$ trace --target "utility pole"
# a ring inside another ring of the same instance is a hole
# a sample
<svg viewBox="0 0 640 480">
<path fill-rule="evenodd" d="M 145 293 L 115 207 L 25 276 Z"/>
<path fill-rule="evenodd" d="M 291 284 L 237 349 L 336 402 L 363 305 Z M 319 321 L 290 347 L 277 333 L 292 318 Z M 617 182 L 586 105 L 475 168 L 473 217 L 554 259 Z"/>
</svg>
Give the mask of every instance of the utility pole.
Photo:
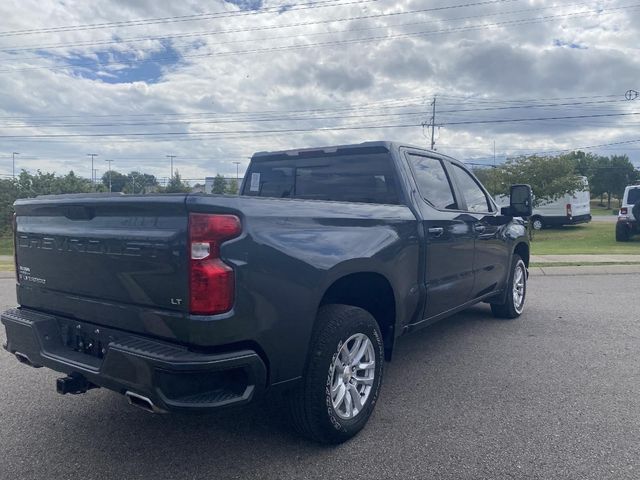
<svg viewBox="0 0 640 480">
<path fill-rule="evenodd" d="M 175 155 L 166 155 L 166 157 L 170 159 L 170 166 L 171 178 L 173 178 L 173 162 L 176 157 Z"/>
<path fill-rule="evenodd" d="M 12 176 L 15 180 L 15 156 L 21 154 L 18 152 L 12 152 Z"/>
<path fill-rule="evenodd" d="M 91 180 L 92 188 L 95 188 L 95 180 L 94 173 L 95 175 L 94 166 L 94 158 L 99 155 L 98 154 L 92 153 L 86 155 L 91 157 Z"/>
<path fill-rule="evenodd" d="M 432 108 L 431 127 L 431 150 L 435 150 L 435 130 L 436 108 L 436 97 L 434 96 L 431 104 Z"/>
<path fill-rule="evenodd" d="M 108 160 L 104 160 L 108 163 L 108 171 L 109 189 L 109 193 L 113 192 L 112 191 L 112 176 L 111 163 L 114 161 L 110 159 L 106 159 Z"/>
</svg>

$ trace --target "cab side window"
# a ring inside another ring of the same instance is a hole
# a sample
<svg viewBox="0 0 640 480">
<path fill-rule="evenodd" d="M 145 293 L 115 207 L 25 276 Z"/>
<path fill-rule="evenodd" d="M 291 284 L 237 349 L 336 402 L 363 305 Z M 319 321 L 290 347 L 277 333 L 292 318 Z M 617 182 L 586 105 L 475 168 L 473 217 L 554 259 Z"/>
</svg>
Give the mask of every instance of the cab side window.
<svg viewBox="0 0 640 480">
<path fill-rule="evenodd" d="M 468 172 L 458 165 L 452 164 L 458 187 L 465 199 L 468 211 L 476 213 L 483 213 L 492 212 L 493 208 L 491 203 L 482 189 L 477 182 Z"/>
<path fill-rule="evenodd" d="M 440 160 L 433 158 L 410 154 L 408 158 L 412 170 L 420 193 L 422 197 L 436 208 L 441 209 L 445 209 L 458 210 L 458 204 L 456 200 L 447 174 L 443 164 Z"/>
</svg>

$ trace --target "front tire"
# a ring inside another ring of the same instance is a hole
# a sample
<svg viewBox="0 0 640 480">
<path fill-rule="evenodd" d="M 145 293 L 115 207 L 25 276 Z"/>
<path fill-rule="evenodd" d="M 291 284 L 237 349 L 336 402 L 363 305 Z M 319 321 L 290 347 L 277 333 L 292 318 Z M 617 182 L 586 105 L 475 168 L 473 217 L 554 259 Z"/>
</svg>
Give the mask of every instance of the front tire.
<svg viewBox="0 0 640 480">
<path fill-rule="evenodd" d="M 537 216 L 536 216 L 531 219 L 531 225 L 534 230 L 542 230 L 544 227 L 544 223 L 541 217 Z"/>
<path fill-rule="evenodd" d="M 360 308 L 346 305 L 330 304 L 321 307 L 318 313 L 314 332 L 311 342 L 305 375 L 298 388 L 290 392 L 288 397 L 293 426 L 301 434 L 318 442 L 332 444 L 342 443 L 355 435 L 364 427 L 372 413 L 377 401 L 382 381 L 384 354 L 381 332 L 375 319 L 366 311 Z"/>
<path fill-rule="evenodd" d="M 505 303 L 491 303 L 491 307 L 493 315 L 498 318 L 513 319 L 518 318 L 524 310 L 526 295 L 528 274 L 526 266 L 520 255 L 514 254 L 511 269 L 506 288 L 507 292 Z"/>
</svg>

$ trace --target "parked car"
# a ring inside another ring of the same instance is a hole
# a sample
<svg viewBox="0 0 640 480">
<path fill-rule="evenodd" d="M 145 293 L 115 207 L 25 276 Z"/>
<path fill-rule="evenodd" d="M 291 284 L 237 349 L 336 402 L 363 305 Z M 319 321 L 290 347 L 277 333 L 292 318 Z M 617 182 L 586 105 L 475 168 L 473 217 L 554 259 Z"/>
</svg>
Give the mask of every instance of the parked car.
<svg viewBox="0 0 640 480">
<path fill-rule="evenodd" d="M 621 207 L 619 210 L 615 233 L 616 241 L 629 241 L 632 235 L 640 233 L 640 228 L 639 224 L 640 218 L 640 185 L 626 186 L 623 197 Z"/>
<path fill-rule="evenodd" d="M 283 391 L 294 427 L 319 442 L 338 443 L 352 437 L 365 425 L 377 401 L 382 381 L 384 359 L 390 360 L 397 338 L 481 302 L 488 302 L 495 317 L 519 318 L 526 304 L 529 245 L 525 225 L 519 217 L 531 215 L 531 190 L 527 185 L 512 186 L 511 205 L 499 210 L 485 189 L 461 162 L 430 151 L 391 142 L 373 142 L 364 144 L 255 154 L 238 196 L 194 194 L 160 195 L 91 194 L 41 197 L 16 201 L 16 260 L 18 307 L 1 314 L 7 333 L 6 349 L 28 366 L 44 366 L 68 375 L 57 381 L 57 392 L 78 394 L 99 386 L 124 394 L 130 403 L 152 412 L 212 410 L 253 401 L 268 391 Z"/>
<path fill-rule="evenodd" d="M 568 193 L 560 197 L 553 200 L 543 200 L 533 209 L 533 213 L 530 220 L 532 228 L 536 230 L 540 230 L 544 228 L 586 223 L 590 222 L 592 218 L 590 208 L 590 195 L 588 181 L 587 177 L 582 177 L 584 188 L 571 194 Z"/>
</svg>

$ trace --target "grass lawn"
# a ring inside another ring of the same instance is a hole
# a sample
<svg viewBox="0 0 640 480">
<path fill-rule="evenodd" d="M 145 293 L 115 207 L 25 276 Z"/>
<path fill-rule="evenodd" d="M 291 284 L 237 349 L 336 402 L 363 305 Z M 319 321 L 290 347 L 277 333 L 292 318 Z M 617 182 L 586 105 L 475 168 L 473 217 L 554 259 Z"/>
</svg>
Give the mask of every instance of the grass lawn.
<svg viewBox="0 0 640 480">
<path fill-rule="evenodd" d="M 5 272 L 9 271 L 13 272 L 15 269 L 14 262 L 12 261 L 8 262 L 4 261 L 0 261 L 0 272 Z"/>
<path fill-rule="evenodd" d="M 591 214 L 594 216 L 600 216 L 613 215 L 613 211 L 618 209 L 618 200 L 612 200 L 612 209 L 608 209 L 605 207 L 599 206 L 599 200 L 592 200 L 590 205 L 591 209 Z"/>
<path fill-rule="evenodd" d="M 591 223 L 554 229 L 547 229 L 535 232 L 531 245 L 531 253 L 535 255 L 556 254 L 640 254 L 640 236 L 634 236 L 630 242 L 615 242 L 615 224 L 592 222 Z"/>
<path fill-rule="evenodd" d="M 13 255 L 13 238 L 10 236 L 0 236 L 0 255 Z"/>
</svg>

